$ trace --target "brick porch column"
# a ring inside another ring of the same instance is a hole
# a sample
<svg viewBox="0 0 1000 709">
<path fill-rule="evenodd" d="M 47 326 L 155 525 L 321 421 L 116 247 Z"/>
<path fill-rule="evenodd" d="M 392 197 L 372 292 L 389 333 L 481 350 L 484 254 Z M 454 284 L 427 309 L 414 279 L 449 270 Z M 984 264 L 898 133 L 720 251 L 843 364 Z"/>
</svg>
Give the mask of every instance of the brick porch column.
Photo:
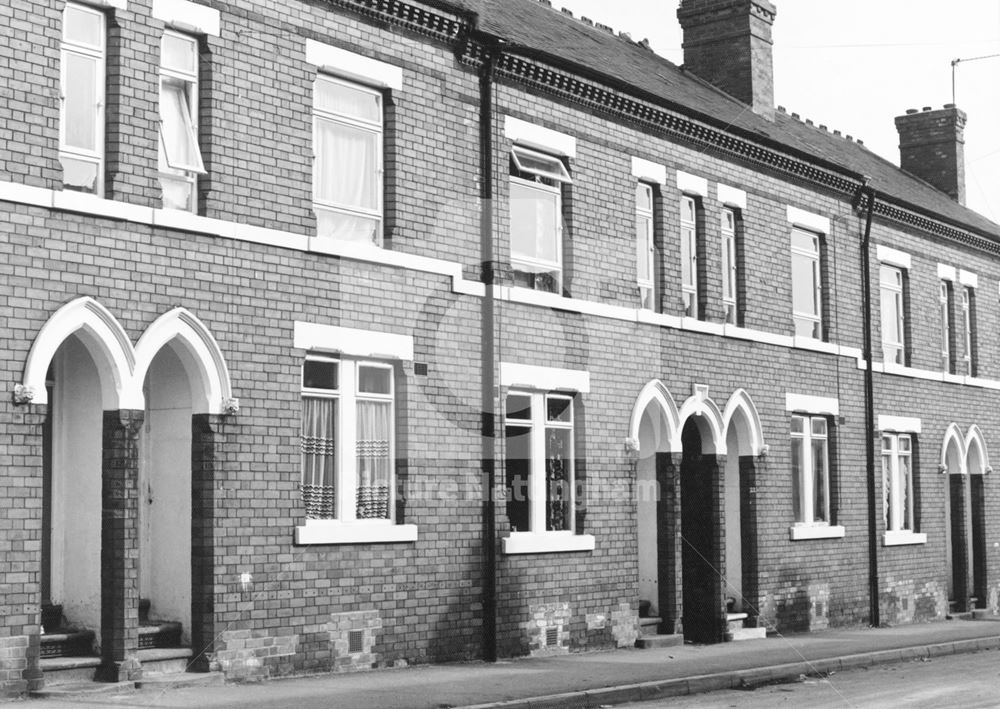
<svg viewBox="0 0 1000 709">
<path fill-rule="evenodd" d="M 195 671 L 209 671 L 209 653 L 215 652 L 214 641 L 216 634 L 214 581 L 215 583 L 216 521 L 218 516 L 216 486 L 221 477 L 222 460 L 218 454 L 223 440 L 222 425 L 224 418 L 218 415 L 199 414 L 192 416 L 192 491 L 191 548 L 192 570 L 191 617 L 192 665 Z"/>
<path fill-rule="evenodd" d="M 744 611 L 748 613 L 748 627 L 757 627 L 760 610 L 759 570 L 758 565 L 759 556 L 757 484 L 759 464 L 754 456 L 741 456 L 739 460 L 740 476 L 740 518 L 742 549 L 742 585 L 744 600 Z"/>
<path fill-rule="evenodd" d="M 111 682 L 141 679 L 141 669 L 136 656 L 138 648 L 138 552 L 139 536 L 138 513 L 138 434 L 145 414 L 141 410 L 104 411 L 103 428 L 101 589 L 101 647 L 102 663 L 98 670 L 97 679 Z"/>
<path fill-rule="evenodd" d="M 680 470 L 681 454 L 656 453 L 656 477 L 660 493 L 657 505 L 657 545 L 659 580 L 659 611 L 662 622 L 659 632 L 670 634 L 678 634 L 684 631 L 681 627 L 683 584 L 680 538 L 681 530 Z"/>
</svg>

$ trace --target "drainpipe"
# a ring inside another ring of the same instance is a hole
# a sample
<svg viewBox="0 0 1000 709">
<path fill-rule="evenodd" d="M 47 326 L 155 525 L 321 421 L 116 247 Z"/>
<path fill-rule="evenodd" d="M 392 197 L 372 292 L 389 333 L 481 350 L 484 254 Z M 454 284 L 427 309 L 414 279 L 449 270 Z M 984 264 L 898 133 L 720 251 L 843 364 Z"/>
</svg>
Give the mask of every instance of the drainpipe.
<svg viewBox="0 0 1000 709">
<path fill-rule="evenodd" d="M 869 598 L 870 608 L 870 626 L 880 627 L 878 555 L 878 521 L 875 455 L 875 434 L 871 306 L 870 241 L 871 229 L 876 197 L 875 190 L 869 187 L 867 177 L 856 191 L 851 205 L 857 210 L 864 203 L 866 211 L 865 228 L 861 244 L 863 313 L 863 357 L 866 363 L 864 382 L 865 412 L 865 437 L 868 507 Z"/>
<path fill-rule="evenodd" d="M 502 50 L 498 42 L 489 47 L 479 71 L 480 104 L 481 260 L 481 278 L 485 291 L 481 304 L 482 337 L 481 360 L 482 471 L 483 483 L 482 517 L 483 521 L 483 577 L 482 581 L 483 645 L 483 659 L 488 662 L 497 661 L 497 640 L 496 517 L 494 495 L 496 483 L 496 370 L 498 366 L 496 354 L 495 267 L 493 144 L 494 111 L 493 96 L 495 69 Z"/>
</svg>

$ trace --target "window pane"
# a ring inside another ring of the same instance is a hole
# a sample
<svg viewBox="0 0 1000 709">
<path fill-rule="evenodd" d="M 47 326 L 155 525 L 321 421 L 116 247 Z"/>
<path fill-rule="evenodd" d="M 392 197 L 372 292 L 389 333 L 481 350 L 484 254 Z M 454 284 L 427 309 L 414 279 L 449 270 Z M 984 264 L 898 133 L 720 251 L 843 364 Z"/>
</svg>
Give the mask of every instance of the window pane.
<svg viewBox="0 0 1000 709">
<path fill-rule="evenodd" d="M 315 137 L 316 144 L 315 197 L 318 201 L 334 205 L 374 211 L 379 208 L 380 201 L 379 166 L 378 162 L 381 137 L 379 133 L 324 119 L 317 119 Z"/>
<path fill-rule="evenodd" d="M 652 200 L 652 190 L 650 186 L 642 183 L 639 183 L 636 188 L 636 200 L 637 208 L 646 211 L 652 211 L 653 207 Z"/>
<path fill-rule="evenodd" d="M 315 83 L 314 105 L 317 110 L 340 114 L 362 120 L 381 123 L 382 115 L 381 95 L 322 78 L 318 78 Z"/>
<path fill-rule="evenodd" d="M 913 510 L 911 468 L 911 460 L 909 455 L 900 455 L 898 465 L 899 469 L 898 492 L 902 517 L 900 528 L 908 530 L 914 530 Z"/>
<path fill-rule="evenodd" d="M 647 215 L 637 214 L 636 233 L 637 255 L 637 275 L 640 282 L 646 283 L 652 281 L 652 260 L 651 245 L 652 221 Z"/>
<path fill-rule="evenodd" d="M 317 220 L 317 236 L 331 238 L 343 241 L 351 241 L 361 243 L 379 243 L 380 220 L 376 218 L 358 216 L 321 208 L 315 208 Z"/>
<path fill-rule="evenodd" d="M 819 251 L 819 245 L 817 236 L 808 232 L 793 229 L 791 239 L 792 248 L 816 254 L 818 257 Z"/>
<path fill-rule="evenodd" d="M 160 104 L 161 135 L 162 145 L 168 165 L 173 168 L 183 170 L 200 171 L 202 167 L 197 141 L 193 128 L 188 101 L 188 84 L 181 82 L 165 81 L 161 83 Z"/>
<path fill-rule="evenodd" d="M 910 451 L 911 441 L 910 436 L 899 436 L 899 451 L 902 453 Z"/>
<path fill-rule="evenodd" d="M 819 316 L 819 305 L 816 301 L 817 289 L 817 279 L 818 263 L 815 259 L 801 255 L 797 253 L 792 253 L 792 275 L 793 309 L 798 312 L 815 316 Z"/>
<path fill-rule="evenodd" d="M 792 433 L 797 433 L 799 434 L 804 433 L 804 417 L 800 416 L 791 416 L 791 429 Z"/>
<path fill-rule="evenodd" d="M 530 508 L 531 428 L 507 426 L 505 430 L 506 440 L 506 502 L 507 514 L 512 531 L 530 531 Z"/>
<path fill-rule="evenodd" d="M 338 390 L 339 362 L 306 359 L 303 365 L 303 388 L 312 389 Z"/>
<path fill-rule="evenodd" d="M 827 442 L 822 439 L 812 439 L 813 493 L 813 521 L 820 522 L 829 522 L 827 491 Z"/>
<path fill-rule="evenodd" d="M 174 71 L 192 74 L 197 74 L 197 42 L 192 38 L 165 33 L 162 38 L 161 51 L 161 66 Z"/>
<path fill-rule="evenodd" d="M 547 407 L 547 421 L 554 422 L 572 422 L 572 399 L 559 397 L 547 397 L 546 401 Z"/>
<path fill-rule="evenodd" d="M 512 153 L 516 168 L 521 172 L 527 173 L 554 180 L 558 182 L 570 182 L 569 174 L 564 164 L 559 158 L 526 150 L 515 146 Z"/>
<path fill-rule="evenodd" d="M 683 197 L 681 205 L 681 219 L 686 222 L 693 223 L 695 222 L 696 214 L 696 205 L 694 199 L 687 197 Z"/>
<path fill-rule="evenodd" d="M 892 457 L 891 452 L 883 453 L 882 460 L 883 503 L 884 524 L 887 530 L 892 530 L 892 519 L 891 502 L 893 498 L 892 491 L 892 467 L 891 469 Z M 891 441 L 883 444 L 891 449 Z"/>
<path fill-rule="evenodd" d="M 301 491 L 307 517 L 315 519 L 333 518 L 335 514 L 335 457 L 337 401 L 333 399 L 319 399 L 306 397 L 302 399 L 301 454 L 302 474 Z"/>
<path fill-rule="evenodd" d="M 734 269 L 735 256 L 734 239 L 731 234 L 724 237 L 723 242 L 722 257 L 723 261 L 722 265 L 723 277 L 723 298 L 726 300 L 732 300 L 735 296 L 735 267 Z"/>
<path fill-rule="evenodd" d="M 549 264 L 558 264 L 557 224 L 558 214 L 558 195 L 516 182 L 511 181 L 511 258 L 531 259 Z M 519 269 L 531 271 L 533 267 L 519 265 Z M 543 272 L 549 269 L 538 266 L 536 272 Z"/>
<path fill-rule="evenodd" d="M 570 530 L 572 526 L 570 503 L 572 489 L 572 431 L 568 429 L 547 429 L 546 434 L 546 460 L 545 464 L 546 484 L 546 531 Z"/>
<path fill-rule="evenodd" d="M 168 208 L 186 210 L 193 209 L 194 185 L 192 178 L 184 176 L 174 176 L 162 172 L 159 176 L 164 208 Z"/>
<path fill-rule="evenodd" d="M 392 371 L 386 368 L 365 366 L 359 366 L 358 371 L 358 391 L 362 393 L 379 394 L 391 394 L 392 380 Z"/>
<path fill-rule="evenodd" d="M 391 478 L 392 403 L 388 401 L 362 401 L 357 401 L 357 431 L 356 448 L 357 466 L 356 519 L 390 519 L 389 507 Z"/>
<path fill-rule="evenodd" d="M 791 444 L 792 483 L 793 489 L 793 511 L 794 519 L 798 522 L 805 521 L 801 507 L 802 497 L 802 477 L 804 469 L 803 453 L 804 447 L 804 443 L 802 439 L 798 438 L 792 438 Z"/>
<path fill-rule="evenodd" d="M 63 86 L 64 104 L 64 139 L 67 146 L 93 151 L 97 149 L 97 127 L 98 109 L 97 102 L 99 59 L 64 51 L 63 56 L 65 77 Z"/>
<path fill-rule="evenodd" d="M 506 419 L 531 420 L 531 399 L 530 395 L 512 394 L 507 397 L 506 404 Z"/>
<path fill-rule="evenodd" d="M 66 189 L 83 192 L 96 193 L 99 168 L 98 162 L 78 160 L 63 155 L 59 157 L 63 168 L 63 182 Z"/>
<path fill-rule="evenodd" d="M 682 284 L 685 286 L 693 286 L 696 282 L 697 275 L 696 270 L 696 255 L 695 232 L 694 227 L 688 226 L 683 226 L 681 230 L 682 266 Z"/>
<path fill-rule="evenodd" d="M 825 418 L 819 417 L 815 417 L 811 419 L 811 428 L 813 436 L 826 436 L 827 432 L 827 422 Z"/>
<path fill-rule="evenodd" d="M 66 41 L 101 49 L 103 45 L 104 16 L 100 13 L 86 10 L 72 5 L 67 5 L 65 9 L 63 35 Z"/>
</svg>

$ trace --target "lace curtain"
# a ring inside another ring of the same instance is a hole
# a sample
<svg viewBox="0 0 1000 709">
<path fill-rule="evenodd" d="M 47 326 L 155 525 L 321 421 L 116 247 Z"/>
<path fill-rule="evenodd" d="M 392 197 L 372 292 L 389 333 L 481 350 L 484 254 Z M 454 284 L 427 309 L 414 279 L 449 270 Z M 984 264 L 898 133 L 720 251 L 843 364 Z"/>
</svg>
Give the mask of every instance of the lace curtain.
<svg viewBox="0 0 1000 709">
<path fill-rule="evenodd" d="M 356 515 L 358 519 L 389 519 L 389 486 L 391 466 L 390 453 L 391 421 L 391 401 L 362 401 L 357 402 L 357 438 L 356 445 L 358 478 L 357 483 Z"/>
<path fill-rule="evenodd" d="M 301 492 L 308 519 L 332 519 L 335 515 L 335 455 L 336 399 L 304 398 L 301 435 L 302 475 Z"/>
</svg>

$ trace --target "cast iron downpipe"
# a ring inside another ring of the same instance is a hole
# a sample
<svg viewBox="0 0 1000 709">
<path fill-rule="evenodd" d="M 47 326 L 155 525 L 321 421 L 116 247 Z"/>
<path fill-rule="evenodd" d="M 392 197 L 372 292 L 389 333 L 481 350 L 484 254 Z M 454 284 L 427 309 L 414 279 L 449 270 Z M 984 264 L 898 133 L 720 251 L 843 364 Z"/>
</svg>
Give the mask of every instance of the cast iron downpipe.
<svg viewBox="0 0 1000 709">
<path fill-rule="evenodd" d="M 880 627 L 878 554 L 877 493 L 875 474 L 875 432 L 873 378 L 870 253 L 870 237 L 876 194 L 872 188 L 868 187 L 866 179 L 858 188 L 852 201 L 856 209 L 864 204 L 866 211 L 865 227 L 861 245 L 863 313 L 863 357 L 866 363 L 864 381 L 866 470 L 868 503 L 869 602 L 870 606 L 870 626 Z"/>
<path fill-rule="evenodd" d="M 490 662 L 497 661 L 497 609 L 495 489 L 496 483 L 496 368 L 495 265 L 493 146 L 494 107 L 493 102 L 494 73 L 501 51 L 498 43 L 489 48 L 479 72 L 480 102 L 480 155 L 481 211 L 480 237 L 481 247 L 481 278 L 485 292 L 481 304 L 482 339 L 481 356 L 481 394 L 483 555 L 482 602 L 483 624 L 482 628 L 483 660 Z"/>
</svg>

